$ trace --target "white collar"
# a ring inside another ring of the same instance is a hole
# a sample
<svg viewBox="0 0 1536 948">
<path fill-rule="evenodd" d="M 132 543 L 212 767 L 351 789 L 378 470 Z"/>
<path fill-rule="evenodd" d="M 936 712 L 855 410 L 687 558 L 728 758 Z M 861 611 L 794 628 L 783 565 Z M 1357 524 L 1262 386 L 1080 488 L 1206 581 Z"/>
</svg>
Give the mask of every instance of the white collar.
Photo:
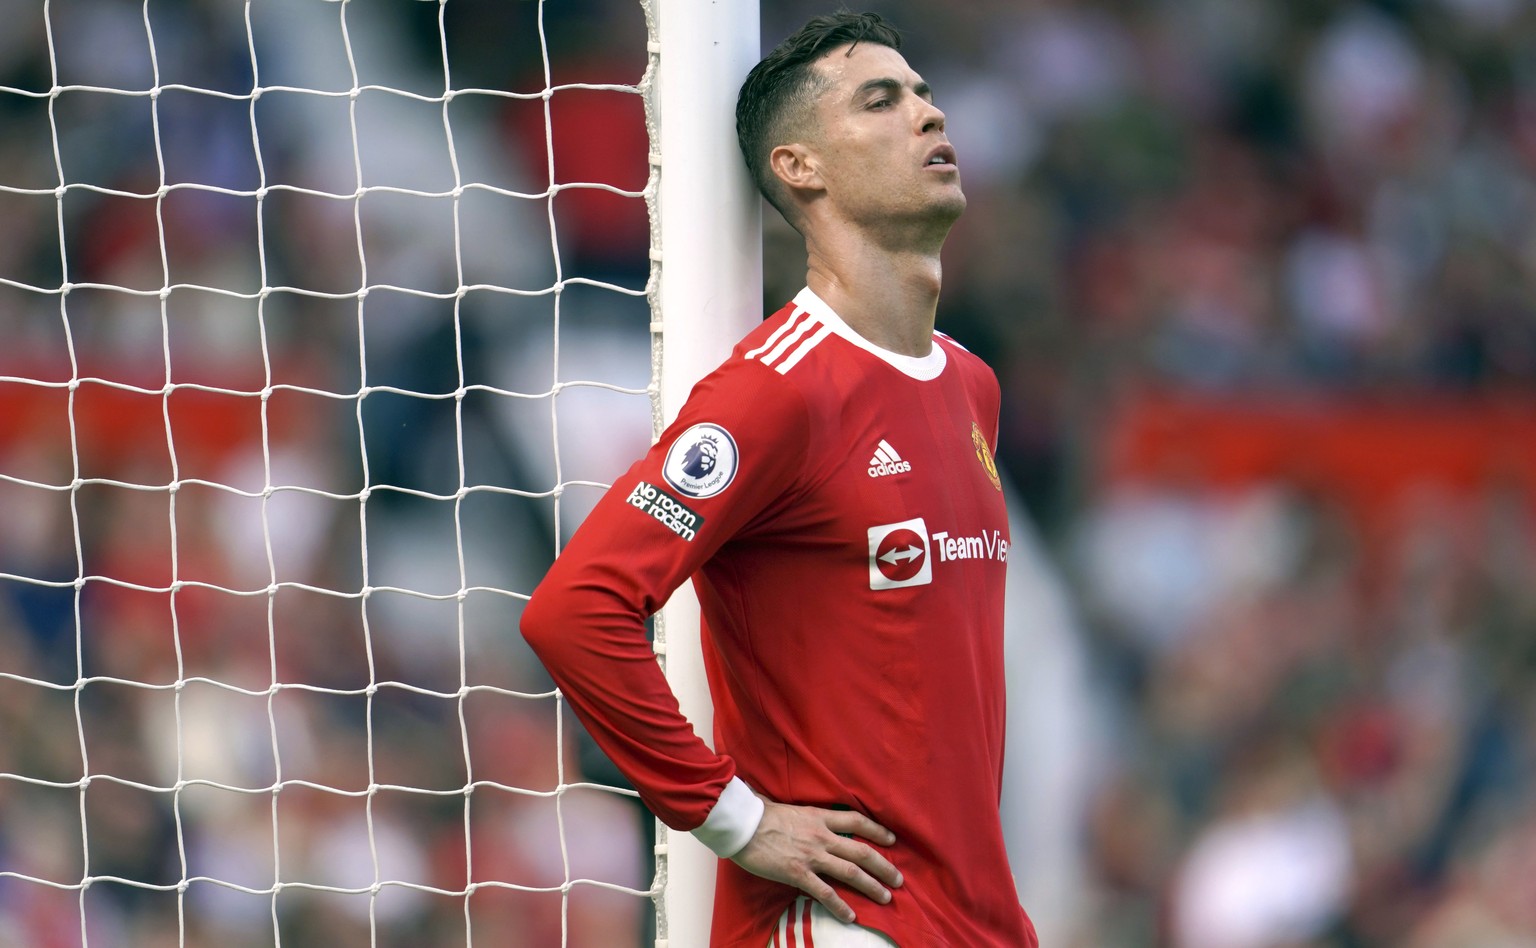
<svg viewBox="0 0 1536 948">
<path fill-rule="evenodd" d="M 935 340 L 928 355 L 920 357 L 905 355 L 878 346 L 859 334 L 842 319 L 830 306 L 807 286 L 797 294 L 793 301 L 794 305 L 809 313 L 837 334 L 856 346 L 876 356 L 911 378 L 921 381 L 927 381 L 937 378 L 943 371 L 947 363 L 947 356 L 943 347 Z"/>
</svg>

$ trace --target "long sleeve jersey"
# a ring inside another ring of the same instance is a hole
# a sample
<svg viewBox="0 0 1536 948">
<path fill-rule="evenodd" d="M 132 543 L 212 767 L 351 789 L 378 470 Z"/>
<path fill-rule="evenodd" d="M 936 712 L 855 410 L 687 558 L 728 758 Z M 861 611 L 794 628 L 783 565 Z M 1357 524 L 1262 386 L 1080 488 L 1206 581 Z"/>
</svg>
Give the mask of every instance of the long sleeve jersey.
<svg viewBox="0 0 1536 948">
<path fill-rule="evenodd" d="M 995 376 L 979 359 L 939 332 L 925 358 L 893 354 L 862 339 L 808 288 L 742 340 L 728 359 L 696 386 L 677 418 L 648 454 L 616 481 L 558 559 L 525 608 L 522 630 L 592 735 L 662 821 L 677 829 L 697 830 L 723 855 L 746 843 L 762 807 L 746 787 L 777 802 L 859 810 L 893 831 L 898 842 L 882 850 L 905 877 L 886 906 L 836 884 L 866 924 L 905 946 L 1035 946 L 1034 930 L 1017 900 L 998 815 L 1004 748 L 1003 592 L 1010 534 L 994 454 L 1000 396 Z M 698 739 L 679 709 L 647 643 L 643 622 L 689 577 L 695 582 L 704 621 L 704 659 L 715 711 L 714 750 Z M 711 944 L 760 948 L 797 892 L 721 860 Z"/>
</svg>

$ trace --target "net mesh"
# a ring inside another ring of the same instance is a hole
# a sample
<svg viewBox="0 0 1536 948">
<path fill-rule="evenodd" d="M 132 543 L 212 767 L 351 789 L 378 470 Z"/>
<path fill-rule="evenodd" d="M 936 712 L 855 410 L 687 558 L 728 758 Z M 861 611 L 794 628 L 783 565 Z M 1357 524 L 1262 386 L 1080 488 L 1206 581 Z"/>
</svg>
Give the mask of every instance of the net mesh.
<svg viewBox="0 0 1536 948">
<path fill-rule="evenodd" d="M 287 0 L 226 4 L 69 0 L 13 9 L 0 57 L 0 429 L 0 931 L 8 943 L 127 945 L 639 944 L 649 923 L 648 820 L 578 732 L 514 630 L 522 601 L 605 485 L 651 438 L 647 196 L 654 192 L 643 117 L 650 80 L 644 14 L 454 0 L 403 5 Z"/>
</svg>

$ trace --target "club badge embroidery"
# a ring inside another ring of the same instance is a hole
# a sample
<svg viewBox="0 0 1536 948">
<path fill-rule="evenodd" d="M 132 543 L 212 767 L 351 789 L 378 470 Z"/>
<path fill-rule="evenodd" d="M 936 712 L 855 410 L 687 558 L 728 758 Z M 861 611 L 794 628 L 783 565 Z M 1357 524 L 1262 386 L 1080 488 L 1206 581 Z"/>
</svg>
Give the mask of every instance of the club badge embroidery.
<svg viewBox="0 0 1536 948">
<path fill-rule="evenodd" d="M 977 457 L 994 487 L 1000 491 L 1002 487 L 999 474 L 990 448 L 978 424 L 973 421 L 971 434 L 974 448 Z"/>
</svg>

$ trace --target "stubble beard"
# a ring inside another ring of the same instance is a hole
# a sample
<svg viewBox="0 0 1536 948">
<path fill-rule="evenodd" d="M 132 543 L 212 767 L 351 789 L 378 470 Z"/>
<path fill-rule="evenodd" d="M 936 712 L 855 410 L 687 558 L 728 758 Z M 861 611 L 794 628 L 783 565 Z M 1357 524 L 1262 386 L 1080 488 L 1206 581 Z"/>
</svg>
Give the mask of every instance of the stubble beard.
<svg viewBox="0 0 1536 948">
<path fill-rule="evenodd" d="M 967 199 L 956 181 L 939 193 L 921 186 L 908 191 L 897 201 L 869 197 L 848 209 L 852 212 L 844 218 L 875 243 L 893 251 L 937 252 L 942 246 L 950 230 L 967 206 Z"/>
<path fill-rule="evenodd" d="M 950 230 L 962 215 L 968 202 L 957 182 L 954 187 L 941 196 L 929 198 L 909 216 L 908 222 L 914 233 L 916 243 L 932 242 L 935 252 L 941 247 Z"/>
</svg>

